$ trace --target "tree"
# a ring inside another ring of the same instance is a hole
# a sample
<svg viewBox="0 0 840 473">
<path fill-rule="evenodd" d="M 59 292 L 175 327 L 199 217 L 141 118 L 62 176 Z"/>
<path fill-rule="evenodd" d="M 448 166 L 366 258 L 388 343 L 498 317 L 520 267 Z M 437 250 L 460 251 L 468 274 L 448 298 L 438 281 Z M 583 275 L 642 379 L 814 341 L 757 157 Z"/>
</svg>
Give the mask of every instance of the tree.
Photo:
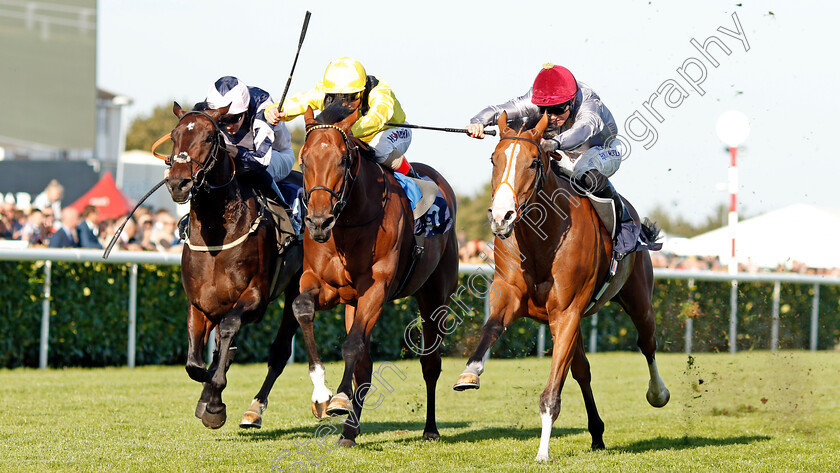
<svg viewBox="0 0 840 473">
<path fill-rule="evenodd" d="M 475 195 L 462 197 L 458 195 L 458 204 L 456 228 L 459 233 L 463 231 L 467 240 L 479 239 L 485 241 L 491 241 L 492 238 L 487 218 L 487 210 L 490 206 L 492 194 L 491 183 L 487 182 Z"/>
</svg>

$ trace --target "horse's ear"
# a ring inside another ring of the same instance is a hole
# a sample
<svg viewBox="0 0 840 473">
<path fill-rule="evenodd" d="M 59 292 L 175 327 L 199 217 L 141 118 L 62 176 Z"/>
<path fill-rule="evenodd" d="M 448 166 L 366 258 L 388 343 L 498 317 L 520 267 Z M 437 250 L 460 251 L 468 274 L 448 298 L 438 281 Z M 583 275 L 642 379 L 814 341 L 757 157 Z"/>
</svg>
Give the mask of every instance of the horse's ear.
<svg viewBox="0 0 840 473">
<path fill-rule="evenodd" d="M 513 134 L 513 130 L 508 127 L 507 122 L 507 112 L 503 111 L 498 120 L 498 125 L 500 132 L 502 136 Z"/>
<path fill-rule="evenodd" d="M 186 113 L 176 101 L 173 101 L 173 108 L 172 110 L 175 115 L 178 119 L 181 119 Z"/>
<path fill-rule="evenodd" d="M 228 105 L 218 109 L 210 109 L 204 110 L 213 120 L 218 122 L 220 118 L 227 114 L 230 108 L 230 105 Z"/>
<path fill-rule="evenodd" d="M 345 132 L 349 132 L 351 127 L 357 120 L 359 116 L 358 109 L 353 107 L 352 104 L 347 104 L 352 110 L 352 112 L 340 122 L 336 125 Z"/>
<path fill-rule="evenodd" d="M 304 111 L 304 116 L 305 124 L 308 125 L 313 125 L 317 123 L 314 117 L 314 112 L 311 106 L 307 108 L 305 112 Z"/>
<path fill-rule="evenodd" d="M 533 129 L 534 133 L 533 133 L 535 137 L 542 137 L 543 134 L 548 124 L 548 118 L 547 113 L 543 113 L 542 117 L 537 124 Z"/>
</svg>

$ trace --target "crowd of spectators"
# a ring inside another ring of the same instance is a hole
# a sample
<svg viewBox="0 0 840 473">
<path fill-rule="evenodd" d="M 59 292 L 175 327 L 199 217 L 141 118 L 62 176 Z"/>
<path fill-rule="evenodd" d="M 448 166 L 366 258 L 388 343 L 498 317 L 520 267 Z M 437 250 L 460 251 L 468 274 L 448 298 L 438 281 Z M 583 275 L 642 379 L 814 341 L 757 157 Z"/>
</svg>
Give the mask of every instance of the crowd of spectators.
<svg viewBox="0 0 840 473">
<path fill-rule="evenodd" d="M 724 272 L 728 271 L 728 266 L 721 263 L 718 257 L 710 256 L 680 256 L 659 251 L 650 253 L 653 267 L 674 269 L 690 271 L 719 271 Z M 493 251 L 492 244 L 479 239 L 467 239 L 462 231 L 459 235 L 459 254 L 461 262 L 476 264 L 493 264 Z M 799 261 L 793 261 L 786 265 L 775 268 L 762 268 L 750 261 L 739 263 L 739 271 L 752 273 L 763 272 L 788 272 L 829 276 L 840 276 L 840 268 L 812 268 Z"/>
<path fill-rule="evenodd" d="M 100 219 L 99 212 L 95 206 L 87 205 L 81 212 L 70 206 L 62 207 L 63 187 L 54 179 L 42 193 L 32 199 L 30 195 L 24 193 L 0 195 L 0 238 L 2 246 L 11 247 L 90 248 L 101 249 L 108 245 L 117 230 L 127 217 Z M 129 219 L 120 235 L 115 248 L 124 250 L 180 252 L 182 243 L 177 234 L 177 220 L 169 211 L 162 209 L 155 211 L 141 206 Z"/>
</svg>

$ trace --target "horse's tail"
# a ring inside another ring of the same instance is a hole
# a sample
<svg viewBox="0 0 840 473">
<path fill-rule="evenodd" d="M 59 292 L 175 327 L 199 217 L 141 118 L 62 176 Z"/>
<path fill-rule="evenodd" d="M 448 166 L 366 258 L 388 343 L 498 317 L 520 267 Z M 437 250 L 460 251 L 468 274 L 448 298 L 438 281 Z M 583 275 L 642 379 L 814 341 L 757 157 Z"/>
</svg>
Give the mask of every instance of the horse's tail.
<svg viewBox="0 0 840 473">
<path fill-rule="evenodd" d="M 642 223 L 641 230 L 645 237 L 647 242 L 654 243 L 661 237 L 661 229 L 653 222 L 646 217 Z"/>
</svg>

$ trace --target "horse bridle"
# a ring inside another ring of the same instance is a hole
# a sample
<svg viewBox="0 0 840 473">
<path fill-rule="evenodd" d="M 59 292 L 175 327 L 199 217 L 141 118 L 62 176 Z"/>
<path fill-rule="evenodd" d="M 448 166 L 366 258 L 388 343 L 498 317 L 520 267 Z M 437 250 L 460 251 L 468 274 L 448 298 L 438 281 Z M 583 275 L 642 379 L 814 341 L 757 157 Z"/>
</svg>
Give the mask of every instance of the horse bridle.
<svg viewBox="0 0 840 473">
<path fill-rule="evenodd" d="M 526 200 L 517 207 L 517 215 L 522 215 L 522 211 L 525 207 L 542 189 L 546 179 L 546 173 L 542 161 L 544 153 L 539 143 L 527 138 L 516 136 L 502 136 L 499 141 L 504 140 L 524 141 L 535 145 L 540 152 L 537 161 L 537 171 L 536 182 L 532 191 L 532 192 Z"/>
<path fill-rule="evenodd" d="M 208 190 L 223 188 L 231 184 L 235 178 L 236 170 L 235 164 L 232 156 L 228 153 L 232 168 L 231 177 L 227 182 L 221 185 L 213 185 L 206 181 L 207 174 L 211 171 L 218 161 L 218 156 L 224 142 L 222 129 L 218 125 L 217 121 L 204 111 L 196 111 L 194 110 L 186 113 L 180 118 L 176 129 L 186 117 L 191 114 L 202 115 L 209 119 L 214 126 L 215 130 L 213 137 L 212 148 L 209 157 L 203 163 L 198 161 L 193 158 L 185 151 L 179 153 L 171 156 L 171 160 L 166 163 L 171 167 L 173 162 L 187 164 L 193 162 L 200 168 L 190 175 L 195 183 L 190 191 L 190 198 L 206 184 Z"/>
<path fill-rule="evenodd" d="M 347 199 L 355 183 L 355 178 L 351 172 L 354 162 L 358 162 L 358 159 L 354 160 L 353 157 L 358 155 L 358 151 L 356 145 L 352 143 L 346 133 L 340 128 L 334 125 L 326 124 L 320 124 L 307 127 L 305 137 L 305 141 L 312 130 L 329 128 L 337 130 L 341 135 L 345 144 L 345 151 L 341 159 L 345 169 L 344 174 L 344 179 L 338 193 L 331 188 L 324 186 L 316 186 L 311 189 L 307 190 L 305 179 L 303 185 L 303 193 L 302 204 L 304 209 L 308 209 L 308 204 L 312 193 L 317 190 L 328 192 L 335 201 L 332 207 L 331 213 L 337 222 L 340 213 L 345 207 L 347 203 Z"/>
</svg>

